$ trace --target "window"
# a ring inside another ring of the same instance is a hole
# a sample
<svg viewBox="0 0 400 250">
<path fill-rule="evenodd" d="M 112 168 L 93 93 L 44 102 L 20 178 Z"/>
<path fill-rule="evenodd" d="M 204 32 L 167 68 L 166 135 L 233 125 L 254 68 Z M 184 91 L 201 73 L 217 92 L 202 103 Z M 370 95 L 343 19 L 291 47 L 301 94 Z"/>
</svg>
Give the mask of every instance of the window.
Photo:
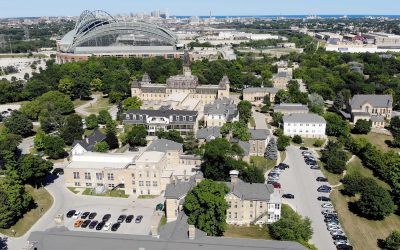
<svg viewBox="0 0 400 250">
<path fill-rule="evenodd" d="M 149 176 L 149 171 L 146 171 L 146 174 L 148 178 Z"/>
<path fill-rule="evenodd" d="M 260 202 L 260 208 L 263 208 L 263 202 Z"/>
<path fill-rule="evenodd" d="M 75 184 L 74 182 L 75 186 L 81 186 L 80 182 L 75 182 Z"/>
<path fill-rule="evenodd" d="M 73 172 L 74 179 L 80 179 L 80 175 L 79 172 Z"/>
<path fill-rule="evenodd" d="M 237 202 L 235 202 L 235 208 L 237 208 Z"/>
<path fill-rule="evenodd" d="M 154 171 L 154 175 L 153 175 L 155 179 L 157 176 L 157 175 Z"/>
<path fill-rule="evenodd" d="M 189 121 L 193 121 L 193 117 L 191 116 L 189 116 Z"/>
<path fill-rule="evenodd" d="M 130 119 L 130 115 L 128 114 L 126 114 L 126 119 L 129 120 Z"/>
<path fill-rule="evenodd" d="M 231 219 L 231 212 L 228 212 L 228 218 Z"/>
<path fill-rule="evenodd" d="M 235 212 L 235 214 L 234 218 L 237 219 L 237 212 Z"/>
<path fill-rule="evenodd" d="M 101 173 L 96 173 L 96 179 L 99 180 L 103 180 L 103 174 Z"/>
<path fill-rule="evenodd" d="M 232 206 L 232 204 L 230 200 L 228 203 L 229 204 L 229 208 L 233 207 Z"/>
<path fill-rule="evenodd" d="M 144 186 L 144 182 L 143 181 L 139 181 L 139 186 Z"/>
<path fill-rule="evenodd" d="M 110 188 L 114 188 L 116 186 L 113 184 L 108 184 L 109 189 Z"/>
<path fill-rule="evenodd" d="M 158 186 L 158 182 L 157 181 L 153 181 L 153 187 L 157 187 Z"/>
<path fill-rule="evenodd" d="M 150 185 L 150 181 L 146 181 L 146 186 L 149 187 Z"/>
<path fill-rule="evenodd" d="M 275 209 L 280 209 L 280 204 L 275 204 Z"/>
<path fill-rule="evenodd" d="M 136 185 L 136 183 L 134 179 L 132 182 L 132 185 Z"/>
<path fill-rule="evenodd" d="M 279 215 L 275 215 L 275 219 L 276 221 L 279 220 L 280 216 Z"/>
<path fill-rule="evenodd" d="M 250 207 L 253 207 L 253 201 L 250 201 Z"/>
<path fill-rule="evenodd" d="M 92 185 L 92 183 L 86 183 L 86 187 L 91 187 Z"/>
<path fill-rule="evenodd" d="M 133 172 L 131 175 L 134 180 L 135 178 L 135 174 Z"/>
<path fill-rule="evenodd" d="M 108 173 L 108 180 L 109 180 L 113 181 L 114 179 L 114 174 L 112 173 Z"/>
<path fill-rule="evenodd" d="M 250 218 L 253 218 L 253 213 L 251 211 L 250 215 Z"/>
<path fill-rule="evenodd" d="M 268 214 L 268 220 L 271 220 L 271 214 Z"/>
</svg>

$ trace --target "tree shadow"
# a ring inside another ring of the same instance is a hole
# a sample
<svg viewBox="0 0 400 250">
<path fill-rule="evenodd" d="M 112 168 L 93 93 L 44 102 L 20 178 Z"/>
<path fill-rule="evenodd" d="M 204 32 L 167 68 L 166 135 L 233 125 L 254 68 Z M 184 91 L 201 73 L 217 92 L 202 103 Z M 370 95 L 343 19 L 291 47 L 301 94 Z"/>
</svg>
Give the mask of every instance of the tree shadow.
<svg viewBox="0 0 400 250">
<path fill-rule="evenodd" d="M 386 249 L 386 244 L 385 240 L 381 239 L 377 239 L 377 244 L 380 249 Z"/>
<path fill-rule="evenodd" d="M 1 238 L 0 236 L 0 250 L 8 250 L 9 248 L 8 249 L 8 245 L 7 243 L 8 239 L 7 237 Z"/>
</svg>

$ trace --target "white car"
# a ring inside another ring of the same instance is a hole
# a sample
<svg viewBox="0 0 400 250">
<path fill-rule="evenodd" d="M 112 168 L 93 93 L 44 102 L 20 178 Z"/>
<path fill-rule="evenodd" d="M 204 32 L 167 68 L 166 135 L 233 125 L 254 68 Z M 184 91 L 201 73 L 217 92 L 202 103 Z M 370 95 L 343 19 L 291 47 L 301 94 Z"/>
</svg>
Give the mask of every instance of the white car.
<svg viewBox="0 0 400 250">
<path fill-rule="evenodd" d="M 335 222 L 329 222 L 325 225 L 327 225 L 327 227 L 336 227 L 334 226 L 339 227 L 340 227 L 340 224 Z"/>
<path fill-rule="evenodd" d="M 340 231 L 343 229 L 339 226 L 329 226 L 327 227 L 328 231 Z"/>
<path fill-rule="evenodd" d="M 76 211 L 72 217 L 74 219 L 78 219 L 80 216 L 81 212 L 80 211 Z"/>
<path fill-rule="evenodd" d="M 333 208 L 333 205 L 330 203 L 324 203 L 320 206 L 323 208 Z"/>
<path fill-rule="evenodd" d="M 339 230 L 335 230 L 337 231 L 331 231 L 330 233 L 332 236 L 337 235 L 345 235 L 343 231 Z"/>
<path fill-rule="evenodd" d="M 325 215 L 326 214 L 331 214 L 336 215 L 337 213 L 333 210 L 327 209 L 325 209 L 320 212 Z"/>
<path fill-rule="evenodd" d="M 335 246 L 336 245 L 339 245 L 344 244 L 342 245 L 347 245 L 350 243 L 346 240 L 338 240 L 334 241 Z"/>
<path fill-rule="evenodd" d="M 105 224 L 103 228 L 104 231 L 109 231 L 111 227 L 112 224 L 109 222 L 105 223 Z"/>
</svg>

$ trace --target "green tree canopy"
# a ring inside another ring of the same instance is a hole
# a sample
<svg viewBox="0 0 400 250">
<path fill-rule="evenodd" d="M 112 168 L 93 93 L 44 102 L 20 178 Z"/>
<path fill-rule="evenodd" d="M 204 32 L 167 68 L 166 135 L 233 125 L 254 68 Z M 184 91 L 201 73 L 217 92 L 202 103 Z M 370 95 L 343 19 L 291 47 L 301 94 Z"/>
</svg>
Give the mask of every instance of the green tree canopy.
<svg viewBox="0 0 400 250">
<path fill-rule="evenodd" d="M 372 125 L 372 121 L 369 120 L 369 121 L 362 119 L 358 119 L 353 129 L 353 133 L 360 134 L 368 134 L 371 130 Z"/>
<path fill-rule="evenodd" d="M 86 128 L 91 130 L 97 128 L 98 126 L 98 117 L 94 114 L 92 114 L 85 118 L 85 120 Z"/>
<path fill-rule="evenodd" d="M 133 110 L 140 109 L 140 108 L 143 104 L 143 102 L 139 97 L 135 96 L 134 97 L 130 97 L 124 100 L 123 102 L 124 110 Z"/>
<path fill-rule="evenodd" d="M 16 170 L 23 183 L 28 183 L 32 184 L 41 179 L 47 176 L 53 168 L 53 163 L 49 161 L 43 160 L 41 157 L 32 155 L 30 154 L 26 154 L 28 155 L 23 155 L 19 160 L 17 166 L 19 167 Z"/>
<path fill-rule="evenodd" d="M 31 120 L 24 114 L 22 112 L 16 111 L 11 112 L 11 116 L 6 119 L 4 123 L 5 127 L 12 133 L 26 137 L 32 134 L 33 125 Z"/>
<path fill-rule="evenodd" d="M 111 116 L 107 110 L 102 110 L 99 112 L 98 119 L 98 123 L 104 125 L 108 123 L 106 122 L 112 121 L 112 117 Z"/>
<path fill-rule="evenodd" d="M 50 136 L 46 136 L 44 140 L 44 150 L 45 154 L 49 156 L 52 159 L 59 159 L 65 157 L 66 153 L 64 149 L 65 144 L 64 140 L 60 137 L 59 136 L 55 136 L 49 135 Z"/>
<path fill-rule="evenodd" d="M 228 204 L 225 200 L 225 196 L 229 191 L 229 189 L 225 183 L 220 183 L 209 180 L 203 180 L 186 195 L 183 207 L 185 212 L 188 216 L 188 223 L 205 232 L 210 236 L 222 236 L 226 228 L 226 211 L 228 208 Z"/>
<path fill-rule="evenodd" d="M 385 240 L 384 243 L 384 248 L 388 250 L 396 250 L 400 249 L 400 230 L 396 230 L 392 232 L 391 233 Z"/>
<path fill-rule="evenodd" d="M 109 150 L 109 146 L 106 141 L 102 141 L 104 142 L 100 142 L 96 144 L 94 150 L 95 148 L 95 152 L 100 152 L 104 153 L 108 151 Z"/>
<path fill-rule="evenodd" d="M 197 152 L 199 145 L 198 141 L 195 136 L 195 134 L 193 131 L 189 131 L 184 140 L 183 147 L 184 151 L 189 154 L 194 154 Z"/>
<path fill-rule="evenodd" d="M 244 122 L 246 124 L 248 123 L 252 115 L 252 106 L 250 102 L 248 101 L 240 101 L 238 105 L 239 117 L 240 121 Z"/>
<path fill-rule="evenodd" d="M 146 138 L 147 134 L 147 131 L 145 127 L 143 126 L 133 126 L 128 132 L 126 136 L 126 141 L 131 147 L 142 146 L 146 146 L 147 144 Z"/>
<path fill-rule="evenodd" d="M 286 149 L 290 144 L 290 137 L 283 135 L 282 135 L 278 137 L 277 143 L 277 147 L 279 151 L 285 151 Z"/>
<path fill-rule="evenodd" d="M 64 140 L 67 145 L 72 145 L 73 141 L 76 140 L 82 139 L 82 135 L 84 134 L 82 119 L 79 115 L 75 114 L 71 114 L 65 118 L 65 121 L 63 126 L 60 130 L 60 135 Z"/>
<path fill-rule="evenodd" d="M 179 131 L 175 130 L 171 130 L 167 132 L 165 131 L 157 131 L 156 134 L 157 135 L 159 139 L 165 139 L 173 141 L 180 143 L 183 143 L 184 141 L 184 140 L 180 134 Z"/>
</svg>

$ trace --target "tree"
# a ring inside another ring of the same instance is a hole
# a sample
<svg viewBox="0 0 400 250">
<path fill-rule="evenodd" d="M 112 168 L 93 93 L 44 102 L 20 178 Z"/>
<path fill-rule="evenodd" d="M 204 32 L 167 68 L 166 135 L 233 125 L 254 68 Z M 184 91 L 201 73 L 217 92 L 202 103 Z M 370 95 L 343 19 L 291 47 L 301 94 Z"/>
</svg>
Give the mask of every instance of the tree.
<svg viewBox="0 0 400 250">
<path fill-rule="evenodd" d="M 372 125 L 372 121 L 369 120 L 359 119 L 356 123 L 353 129 L 353 133 L 360 134 L 368 134 L 371 130 Z"/>
<path fill-rule="evenodd" d="M 226 228 L 226 211 L 228 208 L 228 204 L 225 199 L 225 195 L 229 192 L 229 189 L 225 183 L 220 183 L 209 180 L 203 180 L 186 195 L 183 207 L 185 212 L 188 216 L 188 223 L 205 232 L 210 236 L 222 236 Z"/>
<path fill-rule="evenodd" d="M 255 166 L 254 164 L 250 165 L 247 163 L 243 161 L 238 161 L 238 164 L 243 166 L 241 168 L 239 167 L 236 169 L 240 169 L 242 168 L 240 176 L 239 176 L 241 180 L 247 183 L 265 183 L 265 179 L 263 171 L 263 169 Z"/>
<path fill-rule="evenodd" d="M 345 105 L 345 101 L 342 93 L 340 92 L 339 92 L 336 97 L 334 101 L 334 104 L 333 105 L 336 111 L 340 111 L 342 110 L 344 105 Z"/>
<path fill-rule="evenodd" d="M 237 138 L 243 141 L 249 141 L 251 137 L 251 135 L 247 126 L 247 124 L 241 121 L 236 121 L 232 123 L 232 134 L 234 138 Z"/>
<path fill-rule="evenodd" d="M 90 130 L 94 129 L 98 127 L 98 119 L 96 115 L 94 114 L 92 114 L 85 118 L 85 120 L 86 128 Z"/>
<path fill-rule="evenodd" d="M 318 139 L 314 141 L 313 146 L 316 147 L 321 147 L 324 143 L 324 141 L 320 139 Z"/>
<path fill-rule="evenodd" d="M 266 149 L 266 157 L 271 160 L 277 160 L 278 150 L 277 145 L 275 139 L 276 138 L 272 138 L 269 142 Z"/>
<path fill-rule="evenodd" d="M 71 95 L 71 91 L 73 87 L 73 81 L 69 78 L 61 78 L 59 82 L 58 88 L 60 91 L 61 92 L 69 96 Z"/>
<path fill-rule="evenodd" d="M 103 153 L 108 151 L 109 150 L 109 146 L 106 141 L 101 141 L 103 142 L 100 142 L 96 144 L 94 150 L 95 148 L 95 152 L 101 152 Z"/>
<path fill-rule="evenodd" d="M 127 142 L 131 147 L 142 146 L 146 146 L 147 144 L 146 138 L 147 134 L 147 131 L 145 127 L 143 126 L 133 126 L 127 134 L 127 139 L 126 137 Z"/>
<path fill-rule="evenodd" d="M 327 112 L 324 116 L 325 119 L 327 123 L 326 126 L 326 131 L 327 135 L 332 136 L 340 137 L 341 136 L 347 137 L 349 134 L 350 130 L 348 122 L 344 120 L 337 114 Z"/>
<path fill-rule="evenodd" d="M 304 219 L 287 205 L 282 205 L 281 212 L 281 219 L 269 225 L 268 224 L 269 231 L 273 239 L 280 240 L 294 241 L 303 242 L 307 242 L 311 239 L 313 232 L 311 225 L 311 222 L 309 218 Z"/>
<path fill-rule="evenodd" d="M 400 230 L 394 230 L 396 231 L 392 231 L 390 235 L 384 240 L 384 244 L 383 244 L 385 249 L 390 250 L 396 250 L 400 249 Z"/>
<path fill-rule="evenodd" d="M 279 151 L 285 151 L 287 146 L 291 145 L 290 144 L 290 137 L 283 135 L 281 136 L 279 136 L 277 142 L 277 147 Z"/>
<path fill-rule="evenodd" d="M 330 157 L 329 156 L 329 161 L 328 159 L 324 168 L 329 172 L 336 174 L 342 174 L 343 172 L 346 168 L 346 162 L 338 157 L 334 155 Z"/>
<path fill-rule="evenodd" d="M 114 149 L 119 148 L 119 141 L 115 133 L 111 131 L 107 132 L 106 135 L 105 142 L 107 143 L 110 150 Z"/>
<path fill-rule="evenodd" d="M 278 104 L 287 102 L 289 99 L 289 95 L 287 91 L 280 89 L 276 94 L 274 100 L 275 104 Z"/>
<path fill-rule="evenodd" d="M 90 83 L 90 86 L 93 92 L 94 91 L 100 91 L 102 89 L 103 85 L 103 81 L 101 79 L 97 78 L 93 79 Z"/>
<path fill-rule="evenodd" d="M 99 112 L 98 119 L 98 124 L 102 124 L 103 125 L 107 124 L 107 122 L 112 121 L 112 117 L 111 116 L 107 110 L 102 110 Z"/>
<path fill-rule="evenodd" d="M 271 106 L 270 97 L 270 95 L 266 95 L 265 97 L 264 95 L 263 104 L 264 104 L 262 108 L 261 107 L 261 112 L 263 113 L 267 113 L 269 110 Z"/>
<path fill-rule="evenodd" d="M 309 100 L 308 105 L 310 109 L 310 111 L 314 113 L 321 114 L 324 112 L 324 99 L 319 95 L 315 93 L 313 93 L 309 95 Z"/>
<path fill-rule="evenodd" d="M 12 133 L 23 136 L 24 137 L 28 136 L 32 134 L 33 125 L 31 120 L 24 114 L 19 111 L 14 110 L 11 114 L 11 116 L 6 119 L 4 123 L 5 127 Z"/>
<path fill-rule="evenodd" d="M 34 147 L 39 151 L 40 151 L 44 149 L 44 139 L 46 136 L 46 135 L 43 130 L 38 130 L 38 131 L 35 136 L 34 141 Z"/>
<path fill-rule="evenodd" d="M 221 127 L 220 131 L 221 135 L 225 137 L 225 136 L 229 134 L 229 133 L 232 129 L 232 124 L 231 122 L 227 122 Z"/>
<path fill-rule="evenodd" d="M 62 137 L 49 135 L 50 136 L 46 136 L 44 140 L 44 150 L 45 154 L 49 156 L 52 159 L 59 159 L 64 157 L 66 153 L 64 149 L 65 144 L 63 139 L 61 138 Z"/>
<path fill-rule="evenodd" d="M 393 213 L 395 209 L 395 205 L 391 197 L 389 192 L 378 185 L 373 185 L 375 186 L 369 187 L 361 194 L 361 198 L 355 202 L 355 206 L 359 213 L 364 217 L 373 219 L 378 220 L 382 220 L 387 216 Z"/>
<path fill-rule="evenodd" d="M 293 142 L 297 144 L 301 144 L 303 141 L 304 140 L 300 137 L 302 136 L 296 135 L 295 135 L 292 140 Z"/>
<path fill-rule="evenodd" d="M 272 121 L 273 119 L 272 125 L 278 127 L 283 123 L 283 117 L 284 115 L 282 113 L 278 112 L 274 112 L 272 115 Z"/>
<path fill-rule="evenodd" d="M 193 131 L 189 131 L 184 140 L 183 147 L 184 151 L 189 154 L 194 154 L 197 150 L 199 146 L 198 140 L 197 140 Z"/>
<path fill-rule="evenodd" d="M 71 114 L 65 118 L 65 121 L 63 126 L 60 130 L 60 135 L 64 140 L 67 145 L 72 145 L 73 141 L 81 139 L 84 132 L 83 126 L 82 119 L 79 115 L 75 114 Z"/>
<path fill-rule="evenodd" d="M 124 109 L 125 111 L 130 110 L 134 110 L 141 109 L 139 108 L 143 105 L 143 101 L 139 98 L 136 96 L 132 97 L 130 97 L 124 100 L 123 103 Z"/>
<path fill-rule="evenodd" d="M 15 224 L 20 217 L 27 211 L 33 200 L 29 193 L 25 192 L 25 188 L 20 182 L 13 178 L 0 178 L 0 228 L 8 228 Z"/>
<path fill-rule="evenodd" d="M 18 165 L 17 163 L 18 168 L 16 169 L 20 178 L 23 183 L 28 183 L 32 184 L 39 179 L 39 180 L 47 176 L 53 168 L 53 163 L 49 161 L 43 160 L 41 157 L 32 155 L 30 154 L 26 154 L 28 155 L 23 155 L 18 161 Z"/>
<path fill-rule="evenodd" d="M 248 101 L 240 101 L 238 105 L 239 116 L 239 120 L 246 124 L 248 123 L 252 115 L 252 106 L 250 102 Z"/>
<path fill-rule="evenodd" d="M 159 139 L 165 139 L 174 141 L 179 143 L 183 143 L 184 141 L 184 140 L 180 134 L 179 131 L 175 130 L 171 130 L 167 132 L 163 131 L 157 131 L 156 135 L 157 135 Z"/>
<path fill-rule="evenodd" d="M 46 110 L 42 110 L 39 116 L 39 120 L 41 127 L 42 130 L 47 133 L 50 133 L 61 128 L 64 122 L 65 117 L 57 110 L 51 110 L 44 109 Z"/>
</svg>

